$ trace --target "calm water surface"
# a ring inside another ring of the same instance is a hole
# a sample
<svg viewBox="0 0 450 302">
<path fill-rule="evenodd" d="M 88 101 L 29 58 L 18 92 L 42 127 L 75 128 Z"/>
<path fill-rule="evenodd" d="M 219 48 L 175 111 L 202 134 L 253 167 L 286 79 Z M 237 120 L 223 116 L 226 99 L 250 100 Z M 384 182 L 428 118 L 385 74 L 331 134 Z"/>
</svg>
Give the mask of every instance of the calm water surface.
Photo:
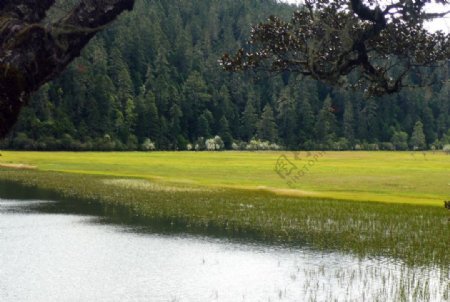
<svg viewBox="0 0 450 302">
<path fill-rule="evenodd" d="M 111 222 L 101 216 L 99 206 L 73 201 L 53 202 L 51 197 L 41 192 L 7 184 L 0 184 L 0 269 L 0 301 L 188 301 L 332 301 L 397 301 L 403 298 L 412 301 L 447 301 L 449 288 L 448 274 L 438 269 L 429 268 L 411 269 L 387 259 L 359 259 L 344 254 L 313 251 L 307 249 L 266 246 L 233 242 L 227 240 L 185 235 L 161 234 L 144 231 L 142 227 Z"/>
</svg>

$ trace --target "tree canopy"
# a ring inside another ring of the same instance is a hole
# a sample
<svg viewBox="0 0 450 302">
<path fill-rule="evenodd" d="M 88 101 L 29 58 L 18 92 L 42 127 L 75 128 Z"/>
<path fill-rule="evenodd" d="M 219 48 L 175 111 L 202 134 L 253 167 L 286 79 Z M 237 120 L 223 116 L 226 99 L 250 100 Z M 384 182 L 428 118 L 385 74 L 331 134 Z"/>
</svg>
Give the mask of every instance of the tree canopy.
<svg viewBox="0 0 450 302">
<path fill-rule="evenodd" d="M 117 17 L 120 13 L 133 7 L 134 0 L 81 0 L 65 15 L 53 22 L 46 19 L 48 11 L 55 6 L 55 0 L 1 0 L 0 5 L 0 138 L 6 135 L 15 122 L 23 105 L 27 103 L 31 94 L 37 90 L 45 83 L 56 77 L 75 58 L 79 56 L 81 51 L 97 32 Z"/>
<path fill-rule="evenodd" d="M 252 73 L 224 72 L 216 62 L 224 52 L 235 50 L 249 38 L 251 26 L 273 14 L 287 20 L 297 8 L 274 0 L 243 1 L 229 0 L 137 0 L 134 9 L 96 35 L 77 58 L 55 79 L 43 85 L 31 98 L 29 103 L 22 111 L 18 122 L 7 137 L 0 141 L 0 149 L 55 150 L 199 150 L 207 148 L 206 141 L 220 135 L 225 148 L 249 150 L 263 149 L 274 143 L 287 149 L 332 149 L 399 150 L 414 149 L 413 132 L 417 121 L 422 122 L 426 148 L 442 148 L 442 144 L 450 144 L 450 100 L 448 94 L 450 83 L 423 88 L 406 88 L 397 93 L 364 99 L 362 92 L 331 87 L 311 78 L 287 72 L 275 75 L 254 77 Z M 446 78 L 446 69 L 426 69 L 424 77 L 440 79 Z M 416 77 L 410 75 L 407 80 L 416 83 Z M 64 15 L 64 11 L 58 10 L 58 15 Z M 262 140 L 272 140 L 269 145 Z"/>
<path fill-rule="evenodd" d="M 444 6 L 450 2 L 446 0 L 394 0 L 390 1 L 374 0 L 305 0 L 303 6 L 294 13 L 291 21 L 284 21 L 280 17 L 271 16 L 267 22 L 254 26 L 247 47 L 240 49 L 234 57 L 226 54 L 222 57 L 221 63 L 225 70 L 233 71 L 248 70 L 267 70 L 272 72 L 291 71 L 334 85 L 362 88 L 368 95 L 382 95 L 397 92 L 409 83 L 404 81 L 407 75 L 413 73 L 418 74 L 421 68 L 438 66 L 446 63 L 450 57 L 450 44 L 449 35 L 441 31 L 431 33 L 424 28 L 425 21 L 443 17 L 450 13 L 450 9 L 439 13 L 428 13 L 425 5 L 432 3 Z"/>
</svg>

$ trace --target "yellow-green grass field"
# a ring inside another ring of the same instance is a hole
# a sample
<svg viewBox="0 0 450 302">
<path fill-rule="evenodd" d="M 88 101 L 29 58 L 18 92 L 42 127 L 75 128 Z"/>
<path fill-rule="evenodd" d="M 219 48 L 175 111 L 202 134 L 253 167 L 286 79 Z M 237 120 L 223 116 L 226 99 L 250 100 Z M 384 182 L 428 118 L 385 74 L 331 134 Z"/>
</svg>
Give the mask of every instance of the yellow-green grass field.
<svg viewBox="0 0 450 302">
<path fill-rule="evenodd" d="M 5 151 L 0 158 L 0 165 L 16 165 L 35 166 L 38 170 L 141 178 L 164 183 L 170 182 L 188 185 L 270 191 L 282 195 L 358 201 L 372 201 L 437 206 L 443 206 L 443 200 L 450 199 L 450 156 L 440 152 L 308 152 L 246 152 L 17 152 Z M 303 171 L 301 176 L 289 186 L 286 179 L 282 178 L 275 170 L 277 160 L 283 155 L 298 168 L 291 172 Z"/>
</svg>

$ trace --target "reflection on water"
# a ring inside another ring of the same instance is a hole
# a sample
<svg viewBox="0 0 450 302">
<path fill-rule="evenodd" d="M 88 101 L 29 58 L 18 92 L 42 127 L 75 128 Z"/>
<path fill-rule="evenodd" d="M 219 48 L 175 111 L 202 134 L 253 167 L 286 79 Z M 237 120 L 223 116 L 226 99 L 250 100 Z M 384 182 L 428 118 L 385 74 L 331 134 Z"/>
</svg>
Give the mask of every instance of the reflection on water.
<svg viewBox="0 0 450 302">
<path fill-rule="evenodd" d="M 449 274 L 433 268 L 412 269 L 385 259 L 368 259 L 360 260 L 348 255 L 320 252 L 297 248 L 288 248 L 231 242 L 226 240 L 182 235 L 166 235 L 145 232 L 130 224 L 117 224 L 99 217 L 104 211 L 100 205 L 69 201 L 57 202 L 44 202 L 30 198 L 30 194 L 20 187 L 21 199 L 13 198 L 14 192 L 4 194 L 0 185 L 0 195 L 4 197 L 0 202 L 0 301 L 215 301 L 335 301 L 428 301 L 448 301 Z M 43 198 L 45 194 L 41 192 L 38 198 Z M 124 217 L 124 221 L 129 221 L 130 217 Z M 116 214 L 115 221 L 120 220 Z"/>
</svg>

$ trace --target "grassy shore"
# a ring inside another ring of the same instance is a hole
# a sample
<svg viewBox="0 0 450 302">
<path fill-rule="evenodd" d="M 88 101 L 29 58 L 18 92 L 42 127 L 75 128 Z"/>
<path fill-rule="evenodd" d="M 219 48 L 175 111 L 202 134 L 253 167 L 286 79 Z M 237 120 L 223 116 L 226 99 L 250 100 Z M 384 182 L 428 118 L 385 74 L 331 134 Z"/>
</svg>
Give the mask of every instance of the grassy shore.
<svg viewBox="0 0 450 302">
<path fill-rule="evenodd" d="M 219 188 L 237 188 L 255 190 L 265 190 L 288 196 L 296 196 L 355 201 L 371 201 L 442 206 L 442 201 L 450 197 L 450 157 L 442 152 L 343 152 L 310 153 L 302 152 L 295 154 L 291 152 L 125 152 L 88 152 L 84 153 L 66 152 L 1 152 L 0 165 L 10 164 L 28 166 L 36 166 L 39 170 L 140 178 L 155 181 L 182 183 Z M 278 159 L 284 155 L 302 174 L 291 186 L 274 169 Z"/>
<path fill-rule="evenodd" d="M 119 207 L 128 211 L 130 216 L 142 223 L 166 228 L 174 231 L 257 240 L 262 242 L 300 245 L 304 244 L 315 249 L 349 252 L 361 256 L 384 256 L 396 258 L 412 265 L 438 265 L 446 268 L 450 262 L 447 243 L 450 236 L 450 226 L 447 212 L 438 200 L 448 192 L 448 188 L 437 190 L 438 185 L 448 185 L 449 158 L 441 154 L 427 154 L 428 159 L 423 163 L 417 154 L 415 160 L 406 153 L 381 153 L 386 159 L 378 153 L 328 153 L 310 169 L 310 174 L 305 175 L 305 182 L 312 186 L 307 188 L 315 193 L 306 197 L 288 196 L 293 190 L 285 192 L 286 184 L 272 169 L 280 153 L 75 153 L 26 153 L 4 152 L 1 161 L 10 164 L 24 164 L 27 169 L 0 168 L 0 179 L 18 182 L 28 185 L 54 190 L 67 196 L 101 202 L 109 215 Z M 341 176 L 347 179 L 347 185 L 340 187 L 342 191 L 362 192 L 363 197 L 349 200 L 328 199 L 318 196 L 342 181 Z M 371 202 L 370 196 L 376 196 L 380 189 L 374 185 L 379 183 L 385 192 L 389 187 L 392 193 L 386 201 L 391 203 Z M 406 199 L 396 200 L 396 196 L 414 195 L 409 191 L 415 192 L 422 197 L 405 204 Z M 269 178 L 274 182 L 270 187 L 281 190 L 257 189 L 262 185 L 269 186 Z M 409 190 L 402 190 L 400 184 L 410 178 Z M 324 177 L 323 188 L 309 178 L 318 180 L 320 174 Z M 339 167 L 337 171 L 328 176 L 323 172 L 332 167 Z M 370 183 L 375 186 L 368 193 L 363 190 Z M 348 164 L 342 161 L 353 154 L 354 158 Z M 397 167 L 390 157 L 395 157 L 399 163 Z M 345 177 L 351 171 L 360 174 Z M 427 164 L 431 166 L 428 173 Z M 331 181 L 333 174 L 336 179 Z"/>
</svg>

